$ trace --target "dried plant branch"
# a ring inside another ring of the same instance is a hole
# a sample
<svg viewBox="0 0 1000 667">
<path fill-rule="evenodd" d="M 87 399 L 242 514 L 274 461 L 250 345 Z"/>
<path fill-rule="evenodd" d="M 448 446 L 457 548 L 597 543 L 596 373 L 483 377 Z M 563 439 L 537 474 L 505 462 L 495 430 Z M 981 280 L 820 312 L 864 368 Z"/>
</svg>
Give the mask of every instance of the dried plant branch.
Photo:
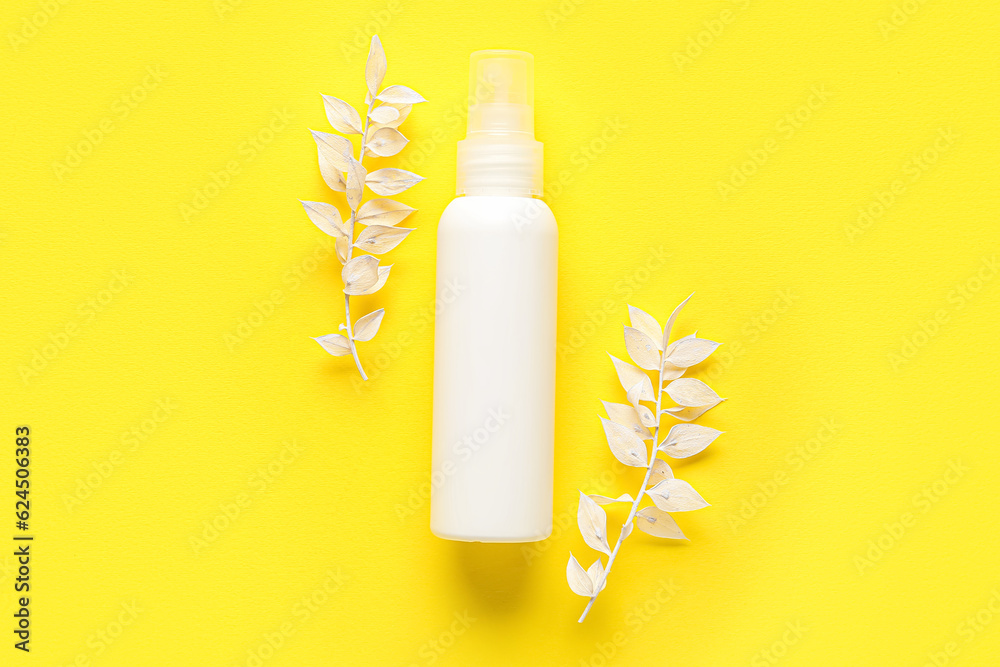
<svg viewBox="0 0 1000 667">
<path fill-rule="evenodd" d="M 336 254 L 343 267 L 346 323 L 339 326 L 346 334 L 329 334 L 314 339 L 333 356 L 351 355 L 363 380 L 367 380 L 355 343 L 371 340 L 377 332 L 384 315 L 384 309 L 378 309 L 361 317 L 352 325 L 350 297 L 376 293 L 385 284 L 392 265 L 380 266 L 376 256 L 395 248 L 413 229 L 395 226 L 415 210 L 391 199 L 362 200 L 365 186 L 380 196 L 393 196 L 424 179 L 417 175 L 401 169 L 385 168 L 369 173 L 364 165 L 365 157 L 387 157 L 398 154 L 409 141 L 397 130 L 415 104 L 427 101 L 407 86 L 391 85 L 379 91 L 387 69 L 386 57 L 377 34 L 372 39 L 365 70 L 367 109 L 363 121 L 355 108 L 337 97 L 323 96 L 327 117 L 334 129 L 345 135 L 361 135 L 358 157 L 354 158 L 353 145 L 346 137 L 322 132 L 312 132 L 317 145 L 320 170 L 324 180 L 331 189 L 345 194 L 350 211 L 348 223 L 344 226 L 339 210 L 330 204 L 302 201 L 308 216 L 319 229 L 334 238 Z M 366 228 L 355 238 L 355 226 L 360 222 Z M 354 256 L 355 248 L 372 254 Z"/>
<path fill-rule="evenodd" d="M 599 558 L 585 571 L 571 552 L 567 567 L 567 580 L 572 591 L 589 599 L 578 622 L 583 622 L 603 589 L 622 544 L 637 525 L 641 531 L 655 536 L 674 539 L 686 539 L 669 513 L 699 509 L 709 505 L 688 483 L 674 478 L 669 465 L 657 456 L 660 452 L 675 458 L 686 458 L 703 450 L 722 433 L 718 430 L 690 423 L 675 424 L 660 441 L 661 423 L 664 413 L 686 423 L 691 421 L 724 400 L 698 379 L 680 377 L 691 367 L 707 358 L 720 344 L 691 335 L 669 343 L 673 323 L 690 296 L 673 311 L 662 331 L 656 319 L 639 309 L 629 306 L 631 325 L 624 328 L 626 348 L 636 366 L 610 356 L 630 404 L 603 403 L 609 418 L 601 418 L 609 445 L 616 458 L 628 466 L 646 468 L 640 491 L 634 499 L 627 493 L 615 498 L 601 495 L 579 493 L 578 524 L 585 543 L 609 557 L 606 565 Z M 606 527 L 607 517 L 602 505 L 627 501 L 632 505 L 613 549 L 608 544 Z M 678 404 L 674 407 L 661 409 L 663 393 Z M 657 381 L 655 395 L 649 377 L 645 371 L 656 371 Z M 654 504 L 640 510 L 640 502 L 647 495 Z M 653 412 L 643 402 L 652 402 L 655 407 Z M 652 440 L 648 453 L 645 440 Z"/>
<path fill-rule="evenodd" d="M 347 336 L 355 363 L 364 382 L 368 379 L 359 359 L 351 324 L 350 303 L 350 295 L 345 293 L 345 312 Z M 368 132 L 370 116 L 373 110 L 374 100 L 369 93 L 365 96 L 368 100 L 368 107 L 365 115 L 362 135 L 359 152 L 360 162 L 363 168 L 365 155 L 365 141 Z M 348 228 L 349 238 L 354 240 L 354 233 L 357 211 L 357 205 L 351 207 L 350 219 Z M 347 251 L 347 261 L 351 260 L 354 246 L 352 242 Z M 372 47 L 374 50 L 377 37 L 373 37 Z"/>
</svg>

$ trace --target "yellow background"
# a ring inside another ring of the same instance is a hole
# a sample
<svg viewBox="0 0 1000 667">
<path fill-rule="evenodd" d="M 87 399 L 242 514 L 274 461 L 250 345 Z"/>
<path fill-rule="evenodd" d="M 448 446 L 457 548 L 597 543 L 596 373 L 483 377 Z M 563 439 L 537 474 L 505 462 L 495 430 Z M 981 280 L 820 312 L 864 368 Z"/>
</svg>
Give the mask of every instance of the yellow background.
<svg viewBox="0 0 1000 667">
<path fill-rule="evenodd" d="M 334 665 L 346 664 L 775 665 L 995 664 L 1000 648 L 997 426 L 998 240 L 998 14 L 992 2 L 433 2 L 10 2 L 2 10 L 3 186 L 0 221 L 3 477 L 5 515 L 13 534 L 13 431 L 21 423 L 32 428 L 32 652 L 13 650 L 13 555 L 0 556 L 1 664 L 179 665 Z M 484 48 L 523 48 L 536 57 L 537 136 L 545 145 L 550 201 L 561 228 L 555 515 L 561 526 L 541 546 L 466 545 L 437 540 L 427 529 L 435 223 L 454 191 L 455 143 L 463 134 L 469 52 Z M 585 601 L 569 592 L 563 574 L 569 549 L 588 564 L 594 559 L 573 525 L 578 491 L 634 494 L 639 475 L 615 470 L 598 421 L 599 401 L 624 399 L 605 351 L 625 357 L 620 328 L 630 302 L 661 318 L 694 290 L 678 328 L 727 343 L 699 374 L 729 400 L 701 420 L 726 432 L 705 454 L 674 466 L 713 506 L 678 518 L 691 542 L 665 544 L 638 533 L 630 539 L 586 624 L 575 623 Z M 387 49 L 390 83 L 408 84 L 428 98 L 401 128 L 414 141 L 393 163 L 428 177 L 399 199 L 417 208 L 414 233 L 387 257 L 394 271 L 380 294 L 355 301 L 358 314 L 384 305 L 388 314 L 376 339 L 360 349 L 374 380 L 361 387 L 350 359 L 329 357 L 310 338 L 335 331 L 343 316 L 338 263 L 296 199 L 343 201 L 320 181 L 310 128 L 329 131 L 320 92 L 361 103 L 367 37 L 376 29 Z M 102 138 L 66 172 L 58 167 L 97 130 Z M 724 194 L 735 169 L 753 173 Z M 204 209 L 183 215 L 200 192 Z M 875 214 L 859 226 L 859 208 Z"/>
</svg>

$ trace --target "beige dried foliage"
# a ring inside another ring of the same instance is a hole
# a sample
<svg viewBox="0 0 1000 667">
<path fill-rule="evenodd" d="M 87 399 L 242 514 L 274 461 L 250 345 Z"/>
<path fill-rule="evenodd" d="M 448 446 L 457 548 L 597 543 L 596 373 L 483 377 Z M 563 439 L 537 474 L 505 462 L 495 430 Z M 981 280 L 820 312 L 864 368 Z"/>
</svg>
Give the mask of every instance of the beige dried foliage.
<svg viewBox="0 0 1000 667">
<path fill-rule="evenodd" d="M 588 496 L 581 492 L 578 507 L 578 521 L 584 541 L 594 549 L 610 556 L 610 548 L 607 538 L 607 518 L 604 509 Z"/>
<path fill-rule="evenodd" d="M 393 227 L 378 225 L 370 225 L 360 233 L 354 245 L 360 250 L 369 252 L 373 254 L 382 254 L 394 248 L 413 230 L 408 228 Z"/>
<path fill-rule="evenodd" d="M 374 285 L 378 278 L 378 259 L 368 255 L 362 255 L 349 260 L 342 269 L 342 278 L 345 285 L 344 292 L 348 294 L 359 294 Z"/>
<path fill-rule="evenodd" d="M 674 425 L 670 430 L 658 449 L 673 458 L 687 458 L 702 451 L 722 433 L 722 431 L 696 424 L 685 423 Z"/>
<path fill-rule="evenodd" d="M 329 335 L 314 338 L 318 343 L 332 355 L 337 356 L 342 356 L 350 354 L 350 345 L 348 339 L 341 334 L 327 334 Z"/>
<path fill-rule="evenodd" d="M 402 192 L 423 180 L 423 177 L 408 171 L 396 168 L 384 168 L 375 171 L 367 176 L 366 183 L 370 189 L 382 196 L 393 196 Z"/>
<path fill-rule="evenodd" d="M 594 586 L 595 593 L 599 593 L 603 589 L 606 584 L 606 580 L 604 576 L 603 563 L 599 557 L 587 570 L 587 574 Z"/>
<path fill-rule="evenodd" d="M 411 214 L 414 209 L 399 202 L 389 199 L 375 199 L 364 203 L 357 212 L 356 222 L 365 225 L 377 225 L 394 226 Z"/>
<path fill-rule="evenodd" d="M 317 131 L 311 131 L 317 146 L 318 152 L 321 157 L 326 159 L 333 167 L 343 172 L 348 171 L 348 161 L 351 157 L 353 153 L 353 144 L 347 139 L 338 135 Z"/>
<path fill-rule="evenodd" d="M 376 334 L 380 326 L 384 313 L 384 308 L 379 309 L 359 318 L 355 324 L 354 333 L 354 340 L 359 341 L 370 341 Z"/>
<path fill-rule="evenodd" d="M 624 333 L 626 348 L 633 362 L 644 370 L 658 370 L 660 366 L 660 354 L 657 345 L 654 340 L 637 328 L 625 326 Z"/>
<path fill-rule="evenodd" d="M 709 505 L 694 489 L 688 482 L 675 478 L 661 481 L 647 491 L 656 506 L 666 512 L 679 512 L 697 510 Z"/>
<path fill-rule="evenodd" d="M 627 427 L 605 418 L 601 418 L 608 443 L 615 457 L 623 464 L 634 467 L 644 467 L 646 463 L 645 456 L 646 448 L 643 440 L 632 430 Z"/>
<path fill-rule="evenodd" d="M 336 238 L 335 245 L 336 254 L 339 261 L 344 264 L 349 260 L 349 251 L 351 246 L 350 239 L 346 236 Z"/>
<path fill-rule="evenodd" d="M 669 414 L 675 418 L 682 421 L 689 422 L 699 417 L 718 403 L 699 407 L 688 407 L 678 406 L 662 409 L 661 414 Z"/>
<path fill-rule="evenodd" d="M 365 77 L 368 90 L 368 94 L 366 97 L 366 104 L 371 104 L 371 99 L 377 97 L 379 89 L 381 85 L 387 70 L 387 61 L 385 53 L 380 40 L 377 35 L 373 35 L 370 46 L 369 54 L 366 62 Z"/>
<path fill-rule="evenodd" d="M 356 110 L 346 102 L 335 97 L 323 95 L 327 117 L 331 125 L 338 131 L 345 134 L 360 134 L 364 131 L 360 116 Z"/>
<path fill-rule="evenodd" d="M 649 506 L 636 513 L 635 522 L 639 530 L 653 536 L 670 539 L 686 539 L 676 522 L 670 514 L 654 506 Z"/>
<path fill-rule="evenodd" d="M 647 313 L 630 305 L 629 304 L 628 309 L 630 320 L 632 327 L 641 331 L 653 340 L 658 350 L 662 350 L 661 340 L 662 338 L 662 331 L 657 321 Z"/>
<path fill-rule="evenodd" d="M 586 544 L 609 557 L 606 564 L 599 558 L 585 571 L 571 553 L 567 568 L 567 579 L 572 592 L 590 599 L 579 620 L 584 620 L 607 582 L 607 578 L 623 543 L 636 528 L 652 536 L 669 539 L 686 539 L 670 513 L 696 510 L 709 505 L 688 482 L 675 478 L 670 466 L 659 454 L 674 458 L 687 458 L 705 450 L 722 432 L 716 429 L 688 423 L 724 400 L 700 380 L 682 377 L 687 370 L 709 356 L 720 344 L 691 335 L 670 342 L 671 331 L 680 311 L 690 296 L 672 312 L 662 330 L 654 317 L 632 305 L 628 307 L 631 326 L 624 327 L 625 346 L 635 366 L 610 355 L 629 404 L 602 402 L 609 418 L 600 417 L 609 447 L 617 460 L 628 466 L 644 468 L 645 473 L 639 493 L 634 497 L 626 493 L 615 497 L 598 494 L 580 494 L 577 523 Z M 607 536 L 607 516 L 602 506 L 629 503 L 630 510 L 612 549 Z M 678 419 L 661 439 L 661 421 L 664 415 Z M 656 378 L 656 390 L 646 371 L 654 371 Z M 673 400 L 677 406 L 664 406 L 664 397 Z M 653 504 L 640 508 L 643 497 Z"/>
<path fill-rule="evenodd" d="M 610 419 L 615 422 L 631 429 L 644 440 L 648 439 L 652 439 L 653 435 L 648 429 L 640 423 L 639 416 L 634 407 L 623 404 L 612 403 L 601 401 Z"/>
<path fill-rule="evenodd" d="M 341 215 L 339 209 L 327 203 L 319 202 L 304 201 L 300 200 L 304 207 L 311 221 L 323 232 L 335 238 L 348 237 L 348 230 L 343 224 Z"/>
<path fill-rule="evenodd" d="M 609 353 L 616 370 L 619 380 L 622 386 L 627 392 L 638 383 L 641 385 L 640 400 L 650 401 L 655 400 L 651 382 L 648 375 L 638 368 L 613 356 Z"/>
<path fill-rule="evenodd" d="M 398 130 L 387 127 L 383 127 L 370 134 L 366 146 L 366 150 L 370 156 L 383 157 L 389 157 L 398 154 L 406 145 L 408 141 Z"/>
<path fill-rule="evenodd" d="M 427 101 L 421 95 L 406 86 L 400 85 L 393 85 L 386 88 L 375 97 L 380 101 L 393 104 L 414 104 Z"/>
<path fill-rule="evenodd" d="M 336 167 L 320 152 L 319 157 L 319 161 L 320 171 L 325 183 L 333 190 L 337 192 L 346 192 L 346 180 L 342 171 Z"/>
<path fill-rule="evenodd" d="M 679 378 L 667 385 L 665 392 L 681 407 L 695 407 L 714 406 L 721 401 L 720 397 L 703 382 L 695 378 Z"/>
<path fill-rule="evenodd" d="M 394 109 L 398 112 L 398 116 L 394 119 L 390 121 L 377 121 L 380 127 L 387 127 L 398 128 L 406 119 L 412 109 L 413 104 L 400 104 L 384 103 L 377 108 L 384 109 Z"/>
<path fill-rule="evenodd" d="M 594 595 L 595 588 L 594 583 L 585 569 L 577 562 L 575 558 L 571 555 L 567 565 L 567 578 L 571 590 L 579 595 L 586 596 Z"/>
<path fill-rule="evenodd" d="M 666 479 L 671 479 L 674 477 L 673 472 L 668 463 L 662 459 L 657 458 L 654 462 L 652 472 L 649 480 L 649 484 L 654 485 L 657 483 Z"/>
<path fill-rule="evenodd" d="M 613 498 L 597 494 L 589 494 L 589 497 L 595 502 L 600 505 L 605 505 L 620 502 L 633 502 L 633 499 L 630 494 L 624 493 L 617 498 Z"/>
<path fill-rule="evenodd" d="M 686 368 L 697 364 L 705 359 L 718 347 L 719 343 L 691 336 L 677 341 L 672 345 L 666 356 L 666 361 L 679 368 Z"/>
<path fill-rule="evenodd" d="M 339 326 L 343 332 L 314 338 L 326 351 L 335 356 L 351 355 L 363 380 L 368 379 L 359 358 L 356 343 L 370 341 L 377 333 L 384 315 L 384 308 L 371 312 L 352 323 L 350 297 L 373 294 L 382 288 L 389 276 L 391 265 L 381 266 L 376 257 L 393 249 L 414 230 L 395 226 L 416 210 L 399 202 L 386 198 L 364 201 L 365 187 L 383 197 L 391 197 L 418 183 L 423 177 L 401 169 L 383 168 L 369 173 L 364 164 L 365 157 L 389 158 L 403 150 L 409 141 L 398 129 L 412 109 L 412 105 L 426 101 L 422 96 L 406 86 L 392 85 L 382 88 L 387 69 L 386 57 L 378 36 L 373 36 L 364 70 L 366 93 L 363 101 L 367 108 L 364 115 L 343 99 L 322 95 L 327 118 L 334 130 L 344 135 L 360 135 L 359 147 L 355 157 L 355 144 L 347 137 L 327 132 L 311 131 L 317 146 L 320 173 L 325 183 L 334 191 L 344 193 L 351 217 L 345 222 L 338 208 L 328 203 L 301 201 L 308 217 L 320 230 L 334 238 L 335 253 L 342 266 L 346 323 Z M 357 223 L 364 226 L 355 239 Z M 355 256 L 354 250 L 371 254 Z"/>
<path fill-rule="evenodd" d="M 392 266 L 391 264 L 387 266 L 382 266 L 378 267 L 378 274 L 376 282 L 370 287 L 359 292 L 358 295 L 370 295 L 380 290 L 385 283 L 387 279 Z"/>
<path fill-rule="evenodd" d="M 372 122 L 378 124 L 388 123 L 395 120 L 399 117 L 399 110 L 391 106 L 386 105 L 382 105 L 372 110 L 368 115 Z"/>
</svg>

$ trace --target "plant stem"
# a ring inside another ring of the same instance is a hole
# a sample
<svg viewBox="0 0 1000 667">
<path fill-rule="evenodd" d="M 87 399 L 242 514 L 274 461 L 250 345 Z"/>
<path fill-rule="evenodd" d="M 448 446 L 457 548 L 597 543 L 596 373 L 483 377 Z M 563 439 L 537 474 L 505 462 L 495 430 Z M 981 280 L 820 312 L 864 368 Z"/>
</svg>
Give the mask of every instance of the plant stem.
<svg viewBox="0 0 1000 667">
<path fill-rule="evenodd" d="M 355 341 L 353 338 L 350 309 L 350 295 L 345 294 L 346 332 L 352 354 L 363 381 L 367 381 L 368 377 L 362 367 L 358 354 Z M 369 117 L 374 105 L 374 98 L 372 98 L 365 115 L 360 147 L 359 162 L 363 166 L 365 155 L 365 142 L 369 125 Z M 345 263 L 351 259 L 353 253 L 354 231 L 357 209 L 351 207 L 351 212 L 348 231 L 350 243 L 347 252 L 347 258 Z M 362 192 L 364 187 L 362 182 Z"/>
<path fill-rule="evenodd" d="M 636 496 L 632 504 L 628 517 L 623 525 L 618 539 L 610 555 L 602 576 L 597 584 L 595 593 L 589 600 L 578 622 L 582 624 L 596 600 L 598 594 L 605 584 L 616 557 L 626 536 L 625 528 L 634 520 L 640 502 L 648 484 L 657 454 L 658 433 L 660 426 L 660 409 L 663 386 L 663 379 L 664 359 L 661 359 L 658 376 L 655 409 L 654 415 L 656 420 L 656 426 L 653 432 L 651 453 L 640 491 Z"/>
<path fill-rule="evenodd" d="M 350 307 L 350 295 L 345 294 L 345 305 L 347 325 L 347 334 L 350 344 L 351 351 L 356 364 L 363 381 L 367 381 L 368 378 L 363 368 L 359 359 L 356 346 L 352 337 Z"/>
</svg>

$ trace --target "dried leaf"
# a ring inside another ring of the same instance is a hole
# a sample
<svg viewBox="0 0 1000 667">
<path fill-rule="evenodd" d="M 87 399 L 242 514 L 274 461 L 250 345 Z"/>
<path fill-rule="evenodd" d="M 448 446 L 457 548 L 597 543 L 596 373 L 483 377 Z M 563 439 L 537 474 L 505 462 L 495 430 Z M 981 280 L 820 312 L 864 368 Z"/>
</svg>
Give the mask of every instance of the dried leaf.
<svg viewBox="0 0 1000 667">
<path fill-rule="evenodd" d="M 388 123 L 397 119 L 400 115 L 398 109 L 389 105 L 381 105 L 381 106 L 374 108 L 368 115 L 371 120 L 376 123 Z"/>
<path fill-rule="evenodd" d="M 375 284 L 371 287 L 365 290 L 358 292 L 358 295 L 369 295 L 379 291 L 385 283 L 389 275 L 392 265 L 380 266 L 378 269 L 378 278 Z"/>
<path fill-rule="evenodd" d="M 376 334 L 379 328 L 384 315 L 384 308 L 381 308 L 358 319 L 354 327 L 353 338 L 356 341 L 370 341 Z"/>
<path fill-rule="evenodd" d="M 679 378 L 685 373 L 686 369 L 674 366 L 668 362 L 664 361 L 662 370 L 661 371 L 661 379 L 666 382 Z"/>
<path fill-rule="evenodd" d="M 641 331 L 653 340 L 659 350 L 663 350 L 660 343 L 662 336 L 662 330 L 656 319 L 641 309 L 628 305 L 628 309 L 630 318 L 630 322 L 633 327 Z"/>
<path fill-rule="evenodd" d="M 343 334 L 330 334 L 323 336 L 314 338 L 326 351 L 335 356 L 344 356 L 351 353 L 349 340 Z"/>
<path fill-rule="evenodd" d="M 668 463 L 662 459 L 656 458 L 653 463 L 653 469 L 650 475 L 649 484 L 654 485 L 661 481 L 674 478 L 673 472 Z"/>
<path fill-rule="evenodd" d="M 676 424 L 671 428 L 663 442 L 659 445 L 658 449 L 673 458 L 684 458 L 689 457 L 702 451 L 718 437 L 722 432 L 716 429 L 696 424 Z"/>
<path fill-rule="evenodd" d="M 378 225 L 372 225 L 365 228 L 359 235 L 354 245 L 361 250 L 375 254 L 382 254 L 394 248 L 413 230 L 408 228 L 395 227 Z"/>
<path fill-rule="evenodd" d="M 595 501 L 581 491 L 578 508 L 578 525 L 585 543 L 592 548 L 610 556 L 611 551 L 607 538 L 606 519 L 606 512 Z"/>
<path fill-rule="evenodd" d="M 681 421 L 688 422 L 693 421 L 719 403 L 715 403 L 710 405 L 698 407 L 685 407 L 681 406 L 662 409 L 661 414 L 666 413 Z"/>
<path fill-rule="evenodd" d="M 662 379 L 665 383 L 683 376 L 687 369 L 684 367 L 677 366 L 671 363 L 668 358 L 671 353 L 677 346 L 680 342 L 695 337 L 695 335 L 691 334 L 675 341 L 666 347 L 663 357 L 663 368 L 661 372 Z"/>
<path fill-rule="evenodd" d="M 366 225 L 379 225 L 394 226 L 411 214 L 415 209 L 390 199 L 374 199 L 363 204 L 358 211 L 356 217 L 356 222 Z"/>
<path fill-rule="evenodd" d="M 366 150 L 370 151 L 373 155 L 381 157 L 387 157 L 398 154 L 406 145 L 409 141 L 397 130 L 392 128 L 384 127 L 375 131 L 372 135 L 370 139 L 366 141 Z"/>
<path fill-rule="evenodd" d="M 310 220 L 322 231 L 327 234 L 336 238 L 349 236 L 349 232 L 342 222 L 341 214 L 337 208 L 327 203 L 307 201 L 300 200 Z"/>
<path fill-rule="evenodd" d="M 639 418 L 640 424 L 645 427 L 652 428 L 656 426 L 657 422 L 651 410 L 639 402 L 644 386 L 642 382 L 638 382 L 630 388 L 627 394 L 627 400 L 631 403 Z"/>
<path fill-rule="evenodd" d="M 653 415 L 652 411 L 647 407 L 639 404 L 636 408 L 640 418 L 640 423 L 648 428 L 655 428 L 657 424 L 657 421 Z"/>
<path fill-rule="evenodd" d="M 370 50 L 366 64 L 365 75 L 368 91 L 371 96 L 376 96 L 383 80 L 387 69 L 387 63 L 385 53 L 380 41 L 377 35 L 373 35 L 371 41 Z"/>
<path fill-rule="evenodd" d="M 634 407 L 623 404 L 612 403 L 601 401 L 609 418 L 613 421 L 629 428 L 634 432 L 642 439 L 650 439 L 654 436 L 647 428 L 640 423 L 638 415 Z"/>
<path fill-rule="evenodd" d="M 643 388 L 640 394 L 640 400 L 654 401 L 656 397 L 653 391 L 652 384 L 648 375 L 638 368 L 617 358 L 609 353 L 615 367 L 618 377 L 623 388 L 626 392 L 638 382 L 643 383 Z"/>
<path fill-rule="evenodd" d="M 672 342 L 666 349 L 666 353 L 669 355 L 678 344 L 682 341 L 694 338 L 696 337 L 696 333 L 694 333 L 680 338 Z"/>
<path fill-rule="evenodd" d="M 626 398 L 637 412 L 640 405 L 640 397 L 642 393 L 643 385 L 641 380 L 630 387 L 626 393 Z"/>
<path fill-rule="evenodd" d="M 353 156 L 353 144 L 347 139 L 338 135 L 316 131 L 311 131 L 318 148 L 319 155 L 324 158 L 335 168 L 343 172 L 348 171 L 348 159 Z"/>
<path fill-rule="evenodd" d="M 666 512 L 693 511 L 710 505 L 687 482 L 677 479 L 668 479 L 660 482 L 646 492 L 651 497 L 657 508 Z"/>
<path fill-rule="evenodd" d="M 338 131 L 347 134 L 361 134 L 363 130 L 361 119 L 359 114 L 351 105 L 340 99 L 335 97 L 323 95 L 323 98 L 327 117 L 331 125 Z"/>
<path fill-rule="evenodd" d="M 321 150 L 319 153 L 319 165 L 321 174 L 326 184 L 333 190 L 339 192 L 346 192 L 346 181 L 342 170 L 334 165 L 330 160 L 325 157 Z"/>
<path fill-rule="evenodd" d="M 364 184 L 366 180 L 367 172 L 360 162 L 349 155 L 348 159 L 346 198 L 352 211 L 357 209 L 362 199 Z"/>
<path fill-rule="evenodd" d="M 384 168 L 375 171 L 367 176 L 367 184 L 375 193 L 384 196 L 392 196 L 404 191 L 422 180 L 421 176 L 405 170 L 394 168 Z"/>
<path fill-rule="evenodd" d="M 571 553 L 567 565 L 566 575 L 569 586 L 574 593 L 584 597 L 592 597 L 594 594 L 593 582 L 587 572 L 582 567 Z"/>
<path fill-rule="evenodd" d="M 672 400 L 681 406 L 690 407 L 698 407 L 717 404 L 721 400 L 717 394 L 703 382 L 695 378 L 680 378 L 668 384 L 665 390 Z"/>
<path fill-rule="evenodd" d="M 393 85 L 386 88 L 376 96 L 376 99 L 384 102 L 396 104 L 415 104 L 427 101 L 422 96 L 406 86 L 400 85 Z"/>
<path fill-rule="evenodd" d="M 636 513 L 636 523 L 641 531 L 657 537 L 672 539 L 687 539 L 673 518 L 666 512 L 654 507 L 647 507 Z"/>
<path fill-rule="evenodd" d="M 394 120 L 384 123 L 383 126 L 388 127 L 397 128 L 405 121 L 412 109 L 412 105 L 407 104 L 403 105 L 391 104 L 386 104 L 379 108 L 391 107 L 397 109 L 399 113 L 398 117 Z"/>
<path fill-rule="evenodd" d="M 648 370 L 659 370 L 660 362 L 660 355 L 656 343 L 647 335 L 640 330 L 626 325 L 624 329 L 624 337 L 627 351 L 632 360 L 641 368 Z"/>
<path fill-rule="evenodd" d="M 592 583 L 595 594 L 599 593 L 606 587 L 606 580 L 604 577 L 604 569 L 602 561 L 599 558 L 588 568 L 587 573 Z"/>
<path fill-rule="evenodd" d="M 367 145 L 370 141 L 373 135 L 381 127 L 371 124 L 368 129 L 363 138 L 363 142 L 366 146 L 365 156 L 371 156 L 373 155 L 370 150 L 367 150 Z"/>
<path fill-rule="evenodd" d="M 630 494 L 625 493 L 616 498 L 613 498 L 598 494 L 589 494 L 590 498 L 599 505 L 605 505 L 620 502 L 627 502 L 631 503 L 635 501 Z"/>
<path fill-rule="evenodd" d="M 645 444 L 639 436 L 627 427 L 602 417 L 601 419 L 608 443 L 615 457 L 623 464 L 635 467 L 643 467 L 647 466 Z"/>
<path fill-rule="evenodd" d="M 354 258 L 346 263 L 342 270 L 342 278 L 345 285 L 344 292 L 349 295 L 359 295 L 376 284 L 379 278 L 378 265 L 378 259 L 369 255 L 363 255 Z"/>
<path fill-rule="evenodd" d="M 687 368 L 701 362 L 711 354 L 720 344 L 710 340 L 697 338 L 692 336 L 676 341 L 666 356 L 666 361 L 678 367 Z"/>
<path fill-rule="evenodd" d="M 624 540 L 632 533 L 634 526 L 633 522 L 629 522 L 623 525 L 621 533 L 622 533 L 621 539 Z"/>
<path fill-rule="evenodd" d="M 671 314 L 664 328 L 662 341 L 661 342 L 661 349 L 667 349 L 672 328 L 680 311 L 687 302 L 693 297 L 693 293 L 677 306 Z"/>
<path fill-rule="evenodd" d="M 345 236 L 341 237 L 338 237 L 335 242 L 335 249 L 337 257 L 342 264 L 346 264 L 348 260 L 348 253 L 351 247 L 350 240 Z"/>
</svg>

